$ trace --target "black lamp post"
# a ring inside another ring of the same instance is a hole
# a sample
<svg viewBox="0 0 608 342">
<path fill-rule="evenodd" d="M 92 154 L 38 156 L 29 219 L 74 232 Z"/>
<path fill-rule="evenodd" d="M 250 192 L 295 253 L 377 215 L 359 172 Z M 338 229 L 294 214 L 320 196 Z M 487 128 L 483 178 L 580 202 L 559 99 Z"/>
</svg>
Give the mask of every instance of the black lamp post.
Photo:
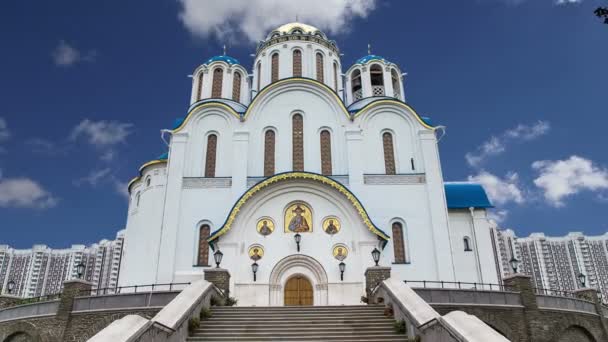
<svg viewBox="0 0 608 342">
<path fill-rule="evenodd" d="M 86 266 L 81 262 L 76 266 L 76 270 L 78 279 L 82 279 L 83 275 L 84 275 L 85 269 Z"/>
<path fill-rule="evenodd" d="M 302 238 L 300 234 L 298 233 L 296 233 L 294 237 L 295 241 L 297 245 L 297 252 L 300 252 L 300 246 L 301 238 Z"/>
<path fill-rule="evenodd" d="M 517 274 L 517 272 L 519 264 L 519 260 L 514 257 L 516 256 L 513 256 L 509 262 L 514 274 Z"/>
<path fill-rule="evenodd" d="M 257 262 L 254 262 L 251 266 L 253 274 L 253 280 L 255 283 L 256 279 L 256 274 L 258 270 L 259 264 L 258 266 Z"/>
<path fill-rule="evenodd" d="M 11 280 L 11 281 L 8 282 L 7 285 L 8 294 L 11 294 L 13 291 L 15 287 L 15 282 Z"/>
<path fill-rule="evenodd" d="M 341 274 L 341 281 L 345 280 L 344 279 L 343 275 L 344 275 L 345 268 L 346 264 L 344 262 L 340 262 L 339 267 Z"/>
<path fill-rule="evenodd" d="M 582 288 L 585 288 L 586 286 L 586 277 L 583 273 L 579 273 L 578 278 Z"/>
<path fill-rule="evenodd" d="M 380 255 L 381 253 L 377 248 L 373 248 L 375 249 L 371 252 L 374 262 L 375 262 L 375 266 L 379 266 L 378 264 L 380 259 Z"/>
<path fill-rule="evenodd" d="M 214 254 L 214 259 L 216 264 L 216 268 L 219 268 L 221 262 L 223 257 L 223 253 L 218 249 Z"/>
</svg>

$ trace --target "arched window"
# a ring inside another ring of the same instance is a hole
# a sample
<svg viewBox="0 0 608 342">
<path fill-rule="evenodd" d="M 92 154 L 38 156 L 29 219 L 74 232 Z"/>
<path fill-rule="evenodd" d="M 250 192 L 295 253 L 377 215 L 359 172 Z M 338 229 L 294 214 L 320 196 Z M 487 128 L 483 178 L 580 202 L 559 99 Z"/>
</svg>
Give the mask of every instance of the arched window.
<svg viewBox="0 0 608 342">
<path fill-rule="evenodd" d="M 136 207 L 139 207 L 140 203 L 140 194 L 139 190 L 136 194 Z"/>
<path fill-rule="evenodd" d="M 204 223 L 199 230 L 198 251 L 197 266 L 209 266 L 209 244 L 207 241 L 210 235 L 210 226 Z"/>
<path fill-rule="evenodd" d="M 470 238 L 466 236 L 463 238 L 464 250 L 465 251 L 472 251 L 470 244 Z"/>
<path fill-rule="evenodd" d="M 205 164 L 205 176 L 210 178 L 215 177 L 216 160 L 217 142 L 217 135 L 213 134 L 209 134 L 207 140 L 207 144 Z"/>
<path fill-rule="evenodd" d="M 335 61 L 333 64 L 334 82 L 334 88 L 337 93 L 338 90 L 338 65 Z"/>
<path fill-rule="evenodd" d="M 388 175 L 392 175 L 396 174 L 395 160 L 394 151 L 393 138 L 391 133 L 385 132 L 382 137 L 383 139 L 383 146 L 385 165 L 385 173 Z"/>
<path fill-rule="evenodd" d="M 320 139 L 321 161 L 321 169 L 323 175 L 332 175 L 332 171 L 331 148 L 331 135 L 328 130 L 324 130 L 320 132 Z"/>
<path fill-rule="evenodd" d="M 151 178 L 149 175 L 146 179 L 146 187 L 149 187 L 151 184 Z"/>
<path fill-rule="evenodd" d="M 279 76 L 279 55 L 278 53 L 274 53 L 271 58 L 271 82 L 275 82 L 278 80 Z"/>
<path fill-rule="evenodd" d="M 293 58 L 292 62 L 293 66 L 293 77 L 301 77 L 302 75 L 302 54 L 301 50 L 294 50 L 293 53 Z"/>
<path fill-rule="evenodd" d="M 264 176 L 267 177 L 274 175 L 275 171 L 275 131 L 268 129 L 265 134 L 264 149 Z"/>
<path fill-rule="evenodd" d="M 360 70 L 356 69 L 351 74 L 351 88 L 353 99 L 354 102 L 363 98 L 362 89 L 361 74 Z"/>
<path fill-rule="evenodd" d="M 391 74 L 392 83 L 394 95 L 392 96 L 400 100 L 401 98 L 400 81 L 400 77 L 395 69 L 392 69 Z"/>
<path fill-rule="evenodd" d="M 370 74 L 372 89 L 372 96 L 385 96 L 384 85 L 382 66 L 375 64 L 370 67 Z"/>
<path fill-rule="evenodd" d="M 234 75 L 233 80 L 232 99 L 235 101 L 240 102 L 241 82 L 241 73 L 239 72 L 235 72 Z"/>
<path fill-rule="evenodd" d="M 392 225 L 392 238 L 393 242 L 395 263 L 399 264 L 400 263 L 405 263 L 407 262 L 406 258 L 405 243 L 403 228 L 402 224 L 399 222 L 394 222 Z"/>
<path fill-rule="evenodd" d="M 197 101 L 202 99 L 203 87 L 203 79 L 204 73 L 201 71 L 198 78 L 198 88 Z"/>
<path fill-rule="evenodd" d="M 316 80 L 320 82 L 324 82 L 324 59 L 322 54 L 317 52 L 316 57 Z"/>
<path fill-rule="evenodd" d="M 301 114 L 295 114 L 292 118 L 292 167 L 294 171 L 304 171 L 303 131 L 303 118 Z"/>
<path fill-rule="evenodd" d="M 223 69 L 219 67 L 215 69 L 214 68 L 213 76 L 212 89 L 212 93 L 211 97 L 214 98 L 221 98 L 222 94 L 223 71 Z"/>
<path fill-rule="evenodd" d="M 257 67 L 257 88 L 258 92 L 260 90 L 261 82 L 261 76 L 262 78 L 261 71 L 261 62 L 258 62 Z"/>
</svg>

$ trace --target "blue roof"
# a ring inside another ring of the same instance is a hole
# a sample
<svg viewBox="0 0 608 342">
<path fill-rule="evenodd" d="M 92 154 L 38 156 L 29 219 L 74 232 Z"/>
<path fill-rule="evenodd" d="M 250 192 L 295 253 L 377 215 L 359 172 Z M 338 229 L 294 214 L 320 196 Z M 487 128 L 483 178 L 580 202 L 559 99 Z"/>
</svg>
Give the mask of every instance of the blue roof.
<svg viewBox="0 0 608 342">
<path fill-rule="evenodd" d="M 168 159 L 168 152 L 166 152 L 157 157 L 157 160 L 164 160 Z"/>
<path fill-rule="evenodd" d="M 238 60 L 232 57 L 224 55 L 219 55 L 221 56 L 215 56 L 206 61 L 205 64 L 206 64 L 217 61 L 223 61 L 229 64 L 240 64 Z"/>
<path fill-rule="evenodd" d="M 172 129 L 176 129 L 177 128 L 184 122 L 185 118 L 179 118 L 175 119 L 173 124 Z"/>
<path fill-rule="evenodd" d="M 432 119 L 429 117 L 425 116 L 421 116 L 421 118 L 427 125 L 432 126 L 433 126 Z"/>
<path fill-rule="evenodd" d="M 368 55 L 358 59 L 355 63 L 356 64 L 364 64 L 372 60 L 379 60 L 386 61 L 386 59 L 380 56 L 376 55 Z"/>
<path fill-rule="evenodd" d="M 473 207 L 474 208 L 492 208 L 493 206 L 489 200 L 483 187 L 479 184 L 461 182 L 463 183 L 444 183 L 447 203 L 447 207 L 450 209 L 467 208 Z"/>
</svg>

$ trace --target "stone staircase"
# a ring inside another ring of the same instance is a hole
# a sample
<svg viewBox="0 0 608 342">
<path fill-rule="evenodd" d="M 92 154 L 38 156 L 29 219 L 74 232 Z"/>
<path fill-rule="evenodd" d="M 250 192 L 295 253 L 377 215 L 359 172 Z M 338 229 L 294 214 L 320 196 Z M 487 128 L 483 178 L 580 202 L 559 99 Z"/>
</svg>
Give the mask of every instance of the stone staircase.
<svg viewBox="0 0 608 342">
<path fill-rule="evenodd" d="M 258 307 L 213 307 L 211 318 L 201 321 L 200 327 L 186 341 L 340 341 L 344 342 L 357 341 L 383 342 L 396 341 L 406 341 L 406 335 L 396 333 L 394 327 L 394 320 L 383 315 L 383 306 L 367 305 L 361 306 Z"/>
</svg>

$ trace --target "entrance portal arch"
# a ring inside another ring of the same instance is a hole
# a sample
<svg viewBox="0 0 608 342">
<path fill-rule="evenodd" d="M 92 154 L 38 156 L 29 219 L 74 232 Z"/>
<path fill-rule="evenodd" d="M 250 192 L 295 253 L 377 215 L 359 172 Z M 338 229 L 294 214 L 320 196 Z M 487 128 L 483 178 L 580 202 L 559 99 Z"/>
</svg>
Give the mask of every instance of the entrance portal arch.
<svg viewBox="0 0 608 342">
<path fill-rule="evenodd" d="M 305 278 L 311 283 L 313 291 L 313 305 L 327 305 L 328 301 L 328 279 L 327 274 L 322 265 L 312 257 L 304 255 L 290 255 L 279 261 L 274 267 L 270 275 L 270 306 L 280 306 L 285 305 L 285 291 L 287 283 L 291 278 L 299 276 Z"/>
</svg>

